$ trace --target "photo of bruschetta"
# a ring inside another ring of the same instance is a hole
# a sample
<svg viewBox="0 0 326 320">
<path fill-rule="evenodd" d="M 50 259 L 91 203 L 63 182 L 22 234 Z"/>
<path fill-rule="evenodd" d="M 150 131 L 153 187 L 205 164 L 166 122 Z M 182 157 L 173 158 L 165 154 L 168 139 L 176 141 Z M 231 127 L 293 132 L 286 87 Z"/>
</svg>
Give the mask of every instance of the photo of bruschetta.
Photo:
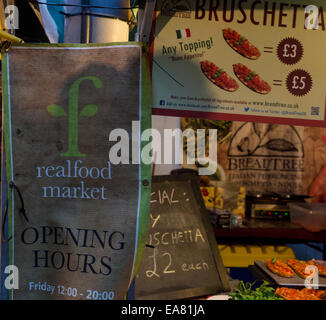
<svg viewBox="0 0 326 320">
<path fill-rule="evenodd" d="M 201 68 L 202 71 L 209 80 L 217 86 L 222 89 L 227 91 L 232 92 L 236 91 L 239 87 L 239 86 L 236 80 L 229 76 L 226 71 L 221 68 L 217 66 L 212 62 L 205 60 L 207 61 L 202 61 L 200 62 Z"/>
<path fill-rule="evenodd" d="M 228 29 L 223 29 L 223 36 L 225 40 L 233 50 L 245 57 L 249 59 L 254 60 L 258 59 L 261 55 L 260 51 L 252 44 L 250 42 L 246 37 L 242 36 L 236 31 L 230 28 L 226 28 Z"/>
<path fill-rule="evenodd" d="M 265 81 L 255 72 L 253 71 L 243 64 L 239 63 L 233 65 L 233 69 L 235 74 L 240 81 L 246 86 L 250 89 L 257 93 L 262 94 L 268 94 L 271 90 L 271 86 Z"/>
</svg>

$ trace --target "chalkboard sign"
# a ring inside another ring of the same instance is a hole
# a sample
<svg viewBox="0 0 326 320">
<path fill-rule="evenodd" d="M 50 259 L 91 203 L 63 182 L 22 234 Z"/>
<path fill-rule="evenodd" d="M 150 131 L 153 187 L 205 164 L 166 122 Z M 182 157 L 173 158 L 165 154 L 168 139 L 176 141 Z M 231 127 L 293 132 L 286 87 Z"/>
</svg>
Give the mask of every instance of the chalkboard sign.
<svg viewBox="0 0 326 320">
<path fill-rule="evenodd" d="M 150 222 L 147 237 L 147 246 L 144 250 L 142 261 L 135 279 L 135 299 L 153 299 L 158 300 L 181 299 L 207 295 L 229 290 L 229 286 L 227 276 L 220 256 L 217 247 L 212 227 L 209 220 L 209 216 L 204 206 L 200 191 L 198 178 L 196 174 L 185 173 L 178 175 L 152 177 Z"/>
</svg>

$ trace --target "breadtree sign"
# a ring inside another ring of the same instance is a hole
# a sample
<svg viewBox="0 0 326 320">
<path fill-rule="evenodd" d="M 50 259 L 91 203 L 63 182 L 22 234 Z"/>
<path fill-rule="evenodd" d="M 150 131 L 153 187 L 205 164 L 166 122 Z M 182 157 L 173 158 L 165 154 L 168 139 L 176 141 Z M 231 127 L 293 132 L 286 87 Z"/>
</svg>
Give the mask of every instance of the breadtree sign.
<svg viewBox="0 0 326 320">
<path fill-rule="evenodd" d="M 125 44 L 99 45 L 49 45 L 13 46 L 3 57 L 3 71 L 5 150 L 8 196 L 7 207 L 2 217 L 2 266 L 15 265 L 19 271 L 19 289 L 3 291 L 2 299 L 97 299 L 101 300 L 124 299 L 133 275 L 140 261 L 140 251 L 144 248 L 149 214 L 151 168 L 140 161 L 130 164 L 112 163 L 109 153 L 112 144 L 109 140 L 110 132 L 118 127 L 129 135 L 127 142 L 139 155 L 142 143 L 132 139 L 132 121 L 138 121 L 139 138 L 143 130 L 150 128 L 150 89 L 148 69 L 141 45 L 134 43 Z M 127 90 L 128 94 L 120 94 Z"/>
<path fill-rule="evenodd" d="M 325 38 L 325 5 L 323 0 L 311 0 L 307 6 L 298 1 L 256 1 L 230 0 L 220 1 L 198 0 L 158 0 L 156 18 L 153 26 L 154 30 L 152 78 L 153 82 L 153 113 L 161 115 L 184 116 L 219 119 L 317 126 L 326 126 L 325 116 L 326 94 L 324 85 L 325 81 L 326 64 L 323 53 L 326 48 Z"/>
</svg>

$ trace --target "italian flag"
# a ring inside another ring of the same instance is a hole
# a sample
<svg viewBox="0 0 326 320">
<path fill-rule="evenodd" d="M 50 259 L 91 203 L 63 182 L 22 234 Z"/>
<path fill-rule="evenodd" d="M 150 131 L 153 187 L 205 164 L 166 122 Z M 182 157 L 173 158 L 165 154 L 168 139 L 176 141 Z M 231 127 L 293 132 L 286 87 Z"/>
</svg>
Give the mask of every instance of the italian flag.
<svg viewBox="0 0 326 320">
<path fill-rule="evenodd" d="M 177 30 L 176 29 L 177 39 L 183 38 L 187 38 L 191 36 L 190 30 L 188 27 L 187 29 Z"/>
</svg>

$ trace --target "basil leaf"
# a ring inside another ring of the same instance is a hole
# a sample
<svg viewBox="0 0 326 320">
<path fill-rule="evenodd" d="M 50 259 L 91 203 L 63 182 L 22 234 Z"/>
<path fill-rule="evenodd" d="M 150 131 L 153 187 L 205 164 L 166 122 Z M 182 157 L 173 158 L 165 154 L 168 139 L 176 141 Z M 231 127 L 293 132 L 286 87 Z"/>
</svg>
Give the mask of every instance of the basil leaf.
<svg viewBox="0 0 326 320">
<path fill-rule="evenodd" d="M 245 39 L 244 35 L 243 37 L 242 35 L 239 40 L 239 44 L 242 45 L 242 44 Z"/>
</svg>

